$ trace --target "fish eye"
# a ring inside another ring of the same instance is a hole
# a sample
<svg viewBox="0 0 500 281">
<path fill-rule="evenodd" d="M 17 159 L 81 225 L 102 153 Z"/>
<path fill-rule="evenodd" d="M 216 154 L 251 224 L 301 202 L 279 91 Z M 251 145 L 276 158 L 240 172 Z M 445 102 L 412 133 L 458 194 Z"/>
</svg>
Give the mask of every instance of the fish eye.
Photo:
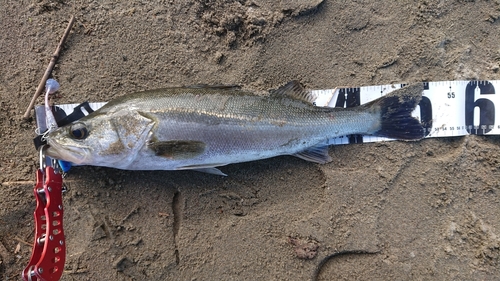
<svg viewBox="0 0 500 281">
<path fill-rule="evenodd" d="M 70 126 L 70 135 L 75 139 L 85 139 L 87 136 L 88 138 L 88 131 L 86 127 L 83 123 L 76 123 Z"/>
</svg>

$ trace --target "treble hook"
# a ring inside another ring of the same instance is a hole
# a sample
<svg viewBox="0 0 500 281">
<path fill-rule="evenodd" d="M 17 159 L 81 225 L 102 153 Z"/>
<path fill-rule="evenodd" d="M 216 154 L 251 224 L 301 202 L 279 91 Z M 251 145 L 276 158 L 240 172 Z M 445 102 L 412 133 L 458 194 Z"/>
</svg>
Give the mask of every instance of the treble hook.
<svg viewBox="0 0 500 281">
<path fill-rule="evenodd" d="M 39 154 L 40 166 L 39 168 L 42 173 L 45 173 L 45 168 L 47 167 L 46 163 L 46 159 L 45 150 L 47 147 L 47 145 L 42 145 L 39 150 Z"/>
</svg>

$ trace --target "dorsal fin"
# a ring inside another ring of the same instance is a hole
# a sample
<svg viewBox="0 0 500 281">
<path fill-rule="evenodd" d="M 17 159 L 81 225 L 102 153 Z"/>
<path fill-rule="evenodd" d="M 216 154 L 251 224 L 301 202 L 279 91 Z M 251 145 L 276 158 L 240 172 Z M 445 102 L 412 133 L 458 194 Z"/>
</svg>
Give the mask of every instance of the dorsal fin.
<svg viewBox="0 0 500 281">
<path fill-rule="evenodd" d="M 315 101 L 317 97 L 312 94 L 311 92 L 306 90 L 298 81 L 294 80 L 293 80 L 275 90 L 271 92 L 271 94 L 276 95 L 285 95 L 291 98 L 303 101 L 311 104 Z"/>
</svg>

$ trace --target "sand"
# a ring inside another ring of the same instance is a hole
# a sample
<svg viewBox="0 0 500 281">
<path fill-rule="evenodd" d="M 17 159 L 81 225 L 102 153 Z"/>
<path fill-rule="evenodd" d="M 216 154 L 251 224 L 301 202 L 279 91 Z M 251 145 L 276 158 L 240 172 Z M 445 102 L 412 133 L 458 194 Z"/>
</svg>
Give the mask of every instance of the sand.
<svg viewBox="0 0 500 281">
<path fill-rule="evenodd" d="M 318 165 L 291 157 L 283 157 L 222 167 L 228 177 L 186 171 L 180 172 L 160 171 L 138 172 L 92 167 L 73 167 L 66 181 L 69 191 L 64 195 L 67 259 L 62 280 L 474 280 L 500 280 L 499 136 L 466 136 L 408 142 L 393 142 L 337 146 L 330 149 L 333 163 Z M 30 257 L 34 226 L 32 213 L 35 206 L 32 190 L 38 159 L 33 144 L 35 120 L 23 121 L 22 116 L 40 80 L 71 15 L 77 19 L 52 75 L 62 84 L 56 103 L 72 103 L 106 101 L 130 92 L 164 87 L 197 84 L 237 84 L 264 92 L 296 78 L 310 89 L 373 85 L 407 82 L 479 79 L 499 80 L 500 43 L 499 28 L 500 6 L 497 1 L 328 1 L 311 0 L 265 1 L 141 1 L 137 3 L 102 1 L 0 1 L 0 125 L 0 181 L 0 280 L 17 280 Z"/>
</svg>

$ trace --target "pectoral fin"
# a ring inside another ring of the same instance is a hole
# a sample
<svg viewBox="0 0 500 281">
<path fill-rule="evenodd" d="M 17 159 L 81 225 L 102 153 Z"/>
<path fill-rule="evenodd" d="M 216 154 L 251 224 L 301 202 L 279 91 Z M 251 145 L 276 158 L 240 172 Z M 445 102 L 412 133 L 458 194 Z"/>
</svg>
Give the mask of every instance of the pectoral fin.
<svg viewBox="0 0 500 281">
<path fill-rule="evenodd" d="M 329 156 L 328 151 L 328 146 L 324 145 L 319 145 L 310 148 L 306 150 L 299 153 L 293 154 L 293 156 L 295 156 L 304 160 L 321 164 L 324 164 L 332 161 L 332 158 Z"/>
<path fill-rule="evenodd" d="M 148 144 L 148 147 L 154 151 L 155 155 L 168 158 L 177 160 L 193 158 L 200 155 L 205 152 L 206 144 L 200 141 L 182 140 L 172 140 L 170 141 L 155 141 Z"/>
</svg>

